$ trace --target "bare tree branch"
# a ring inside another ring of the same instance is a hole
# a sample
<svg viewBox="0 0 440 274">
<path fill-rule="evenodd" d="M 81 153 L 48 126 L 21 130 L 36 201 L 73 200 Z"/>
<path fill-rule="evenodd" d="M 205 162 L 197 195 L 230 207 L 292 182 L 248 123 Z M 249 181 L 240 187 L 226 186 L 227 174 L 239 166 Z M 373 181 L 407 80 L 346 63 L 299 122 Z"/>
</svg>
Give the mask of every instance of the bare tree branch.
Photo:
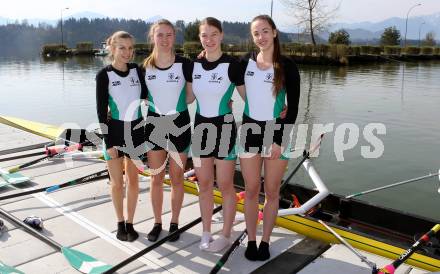
<svg viewBox="0 0 440 274">
<path fill-rule="evenodd" d="M 340 2 L 335 8 L 329 8 L 325 5 L 324 0 L 281 0 L 282 3 L 293 16 L 296 20 L 298 25 L 303 25 L 306 32 L 310 34 L 313 44 L 316 45 L 315 32 L 324 31 L 330 24 L 329 22 L 336 16 L 336 13 L 340 6 Z"/>
</svg>

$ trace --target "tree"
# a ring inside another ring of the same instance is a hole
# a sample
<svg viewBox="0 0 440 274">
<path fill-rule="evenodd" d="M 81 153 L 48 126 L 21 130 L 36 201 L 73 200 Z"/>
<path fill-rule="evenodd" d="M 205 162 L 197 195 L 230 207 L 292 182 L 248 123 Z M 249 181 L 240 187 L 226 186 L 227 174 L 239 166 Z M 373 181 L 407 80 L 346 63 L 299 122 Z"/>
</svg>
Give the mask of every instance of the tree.
<svg viewBox="0 0 440 274">
<path fill-rule="evenodd" d="M 199 29 L 200 21 L 196 19 L 196 21 L 188 23 L 185 27 L 184 33 L 184 37 L 185 41 L 198 41 L 199 39 L 198 33 L 199 35 Z"/>
<path fill-rule="evenodd" d="M 304 25 L 305 32 L 310 34 L 313 45 L 316 45 L 315 33 L 325 30 L 328 26 L 330 20 L 334 17 L 337 10 L 338 10 L 339 6 L 329 10 L 329 8 L 323 4 L 324 0 L 281 0 L 288 10 L 292 11 L 293 15 L 297 18 L 297 25 Z"/>
<path fill-rule="evenodd" d="M 348 45 L 351 43 L 349 34 L 346 30 L 342 29 L 339 30 L 331 33 L 330 34 L 328 41 L 331 44 L 339 44 Z"/>
<path fill-rule="evenodd" d="M 431 46 L 431 47 L 436 45 L 435 36 L 434 32 L 431 31 L 426 34 L 425 39 L 423 43 L 424 46 Z"/>
<path fill-rule="evenodd" d="M 176 43 L 179 44 L 183 44 L 184 40 L 185 24 L 186 23 L 182 20 L 178 20 L 175 22 L 176 34 Z"/>
<path fill-rule="evenodd" d="M 391 27 L 385 28 L 384 32 L 382 33 L 380 41 L 381 43 L 381 45 L 387 45 L 392 46 L 401 44 L 400 43 L 400 42 L 401 37 L 399 29 L 398 31 L 395 26 L 393 26 Z"/>
</svg>

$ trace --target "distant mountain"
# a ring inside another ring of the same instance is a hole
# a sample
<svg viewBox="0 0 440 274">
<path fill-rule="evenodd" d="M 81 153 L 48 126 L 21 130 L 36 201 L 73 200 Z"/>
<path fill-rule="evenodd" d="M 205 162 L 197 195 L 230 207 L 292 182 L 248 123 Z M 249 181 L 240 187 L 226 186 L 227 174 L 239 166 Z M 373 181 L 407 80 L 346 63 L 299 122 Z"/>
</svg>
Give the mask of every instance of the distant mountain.
<svg viewBox="0 0 440 274">
<path fill-rule="evenodd" d="M 401 33 L 402 39 L 405 34 L 405 24 L 406 18 L 393 17 L 379 22 L 374 22 L 338 23 L 332 24 L 328 32 L 320 33 L 318 34 L 323 40 L 319 42 L 326 42 L 330 32 L 343 28 L 350 34 L 351 41 L 360 43 L 365 42 L 376 41 L 379 39 L 385 28 L 395 26 Z M 417 40 L 419 37 L 419 29 L 421 29 L 420 37 L 423 39 L 428 32 L 433 31 L 437 40 L 440 40 L 440 16 L 440 12 L 429 15 L 409 17 L 408 24 L 407 39 Z M 41 23 L 54 26 L 59 22 L 59 19 L 48 20 L 50 19 L 35 18 L 22 20 L 0 17 L 0 25 L 4 25 L 8 23 L 20 23 L 27 22 L 27 24 L 37 26 Z M 69 14 L 69 11 L 65 11 L 65 19 L 74 18 L 76 19 L 83 18 L 93 19 L 98 18 L 106 18 L 109 16 L 93 12 L 87 11 Z M 147 23 L 152 23 L 163 18 L 159 15 L 156 15 L 142 20 Z M 297 34 L 290 34 L 289 39 L 295 41 L 302 40 L 306 41 L 310 40 L 306 36 L 299 38 Z M 297 29 L 296 25 L 294 28 L 287 28 L 288 29 Z"/>
<path fill-rule="evenodd" d="M 153 23 L 161 19 L 163 19 L 163 17 L 159 15 L 155 15 L 155 16 L 148 18 L 144 20 L 146 23 Z"/>
<path fill-rule="evenodd" d="M 8 18 L 2 17 L 0 17 L 0 25 L 4 25 L 7 24 L 8 20 Z"/>
<path fill-rule="evenodd" d="M 67 10 L 63 14 L 63 20 L 69 19 L 72 18 L 76 19 L 85 18 L 90 19 L 103 18 L 107 18 L 108 16 L 98 13 L 88 11 L 80 12 L 72 14 L 69 14 Z M 60 19 L 52 19 L 32 18 L 30 19 L 25 19 L 26 22 L 31 25 L 38 26 L 39 23 L 41 23 L 54 26 L 58 23 Z M 12 19 L 10 18 L 0 17 L 0 25 L 5 25 L 9 23 L 14 23 L 16 22 L 21 23 L 24 21 L 22 20 Z M 144 20 L 147 23 L 153 23 L 163 18 L 159 15 L 155 15 Z"/>
<path fill-rule="evenodd" d="M 343 28 L 349 32 L 352 39 L 361 39 L 365 34 L 364 39 L 368 39 L 379 38 L 385 28 L 395 26 L 400 32 L 403 38 L 405 34 L 405 28 L 406 18 L 393 17 L 379 22 L 340 23 L 333 24 L 330 30 L 332 31 Z M 440 31 L 438 27 L 440 24 L 440 12 L 429 15 L 409 17 L 408 22 L 407 39 L 418 39 L 420 26 L 421 28 L 421 38 L 425 37 L 426 33 L 432 31 L 435 33 L 436 39 L 440 39 Z M 424 21 L 426 24 L 421 25 Z"/>
<path fill-rule="evenodd" d="M 99 18 L 104 18 L 109 17 L 102 14 L 97 13 L 88 11 L 84 11 L 86 12 L 82 12 L 71 14 L 72 15 L 67 15 L 66 18 L 73 18 L 77 19 L 82 18 L 92 19 Z M 67 14 L 67 11 L 66 12 Z"/>
</svg>

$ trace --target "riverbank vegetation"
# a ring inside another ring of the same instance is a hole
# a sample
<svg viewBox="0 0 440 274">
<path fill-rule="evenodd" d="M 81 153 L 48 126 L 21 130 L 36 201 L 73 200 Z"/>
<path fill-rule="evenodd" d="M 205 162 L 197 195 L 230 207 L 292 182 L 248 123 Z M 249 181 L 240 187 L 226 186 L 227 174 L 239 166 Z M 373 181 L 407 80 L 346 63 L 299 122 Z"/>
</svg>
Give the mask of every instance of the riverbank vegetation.
<svg viewBox="0 0 440 274">
<path fill-rule="evenodd" d="M 60 24 L 53 26 L 41 24 L 37 26 L 30 25 L 25 22 L 0 26 L 0 34 L 4 39 L 0 46 L 0 56 L 34 56 L 40 53 L 44 57 L 81 55 L 93 55 L 101 50 L 99 54 L 103 56 L 101 43 L 115 30 L 124 29 L 136 36 L 136 55 L 149 55 L 150 49 L 146 36 L 151 24 L 140 20 L 110 19 L 69 19 L 63 22 L 63 36 L 64 44 L 60 45 Z M 314 37 L 317 45 L 313 45 L 311 35 L 304 33 L 279 33 L 283 52 L 299 63 L 344 65 L 353 63 L 376 62 L 382 62 L 392 60 L 416 60 L 439 59 L 439 48 L 432 33 L 428 33 L 424 39 L 417 42 L 408 40 L 405 47 L 399 33 L 395 26 L 384 30 L 379 44 L 373 45 L 356 45 L 351 42 L 349 34 L 343 29 L 330 33 L 327 41 L 318 36 Z M 223 22 L 225 34 L 223 50 L 234 55 L 240 55 L 252 50 L 253 44 L 249 36 L 249 23 L 239 22 Z M 201 49 L 198 39 L 198 21 L 186 23 L 180 20 L 175 23 L 177 31 L 176 36 L 176 53 L 192 57 L 198 53 Z"/>
</svg>

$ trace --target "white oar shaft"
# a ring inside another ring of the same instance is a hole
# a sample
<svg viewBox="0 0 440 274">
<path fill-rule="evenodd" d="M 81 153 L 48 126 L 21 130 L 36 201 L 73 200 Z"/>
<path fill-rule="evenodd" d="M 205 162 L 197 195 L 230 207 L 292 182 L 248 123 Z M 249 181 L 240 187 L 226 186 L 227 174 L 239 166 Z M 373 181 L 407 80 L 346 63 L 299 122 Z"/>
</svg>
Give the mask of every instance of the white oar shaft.
<svg viewBox="0 0 440 274">
<path fill-rule="evenodd" d="M 370 267 L 373 269 L 377 268 L 376 267 L 376 265 L 372 262 L 370 261 L 363 255 L 358 251 L 355 249 L 344 239 L 335 231 L 329 226 L 324 222 L 321 220 L 317 220 L 329 231 L 344 245 L 358 257 Z"/>
<path fill-rule="evenodd" d="M 391 188 L 397 186 L 403 185 L 409 183 L 421 180 L 439 175 L 439 173 L 430 174 L 432 173 L 429 174 L 424 176 L 423 176 L 407 180 L 395 183 L 380 187 L 364 191 L 346 196 L 345 198 L 349 199 L 355 197 L 370 193 L 385 189 Z"/>
<path fill-rule="evenodd" d="M 79 159 L 94 158 L 98 158 L 103 156 L 103 152 L 101 151 L 88 151 L 86 152 L 69 152 L 61 154 L 52 158 L 52 160 L 61 159 L 63 160 L 70 159 L 74 160 Z"/>
</svg>

